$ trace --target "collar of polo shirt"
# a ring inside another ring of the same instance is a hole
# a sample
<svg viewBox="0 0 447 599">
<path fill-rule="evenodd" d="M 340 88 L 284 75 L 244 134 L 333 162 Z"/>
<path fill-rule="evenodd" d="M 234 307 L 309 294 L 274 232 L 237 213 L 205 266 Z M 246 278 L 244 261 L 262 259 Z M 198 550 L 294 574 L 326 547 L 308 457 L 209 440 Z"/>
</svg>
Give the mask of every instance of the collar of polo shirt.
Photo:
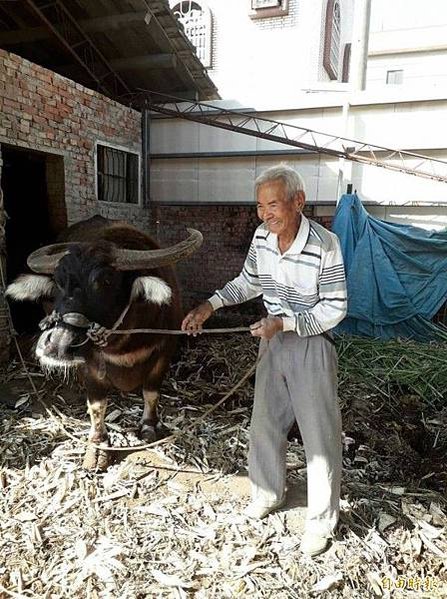
<svg viewBox="0 0 447 599">
<path fill-rule="evenodd" d="M 294 241 L 288 250 L 282 254 L 279 251 L 277 235 L 272 233 L 272 240 L 280 258 L 293 254 L 293 255 L 300 254 L 304 248 L 307 242 L 309 234 L 310 228 L 309 220 L 302 214 L 301 217 L 301 221 L 299 229 Z"/>
</svg>

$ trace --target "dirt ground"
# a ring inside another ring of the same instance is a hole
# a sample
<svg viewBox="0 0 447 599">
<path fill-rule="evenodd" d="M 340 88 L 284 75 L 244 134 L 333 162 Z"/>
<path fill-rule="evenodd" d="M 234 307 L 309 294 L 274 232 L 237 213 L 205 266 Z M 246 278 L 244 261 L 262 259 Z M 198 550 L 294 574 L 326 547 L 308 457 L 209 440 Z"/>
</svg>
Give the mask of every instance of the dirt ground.
<svg viewBox="0 0 447 599">
<path fill-rule="evenodd" d="M 249 497 L 246 463 L 253 377 L 199 425 L 191 429 L 191 424 L 227 393 L 255 361 L 256 347 L 251 339 L 241 337 L 234 341 L 202 338 L 182 343 L 162 391 L 161 416 L 168 429 L 178 435 L 175 440 L 148 451 L 116 451 L 114 464 L 103 474 L 87 474 L 80 468 L 88 426 L 82 389 L 76 381 L 46 380 L 32 360 L 26 365 L 40 395 L 36 400 L 22 366 L 13 360 L 3 371 L 0 392 L 1 439 L 0 444 L 0 596 L 10 597 L 60 597 L 115 598 L 190 597 L 196 599 L 244 597 L 290 599 L 305 597 L 393 597 L 437 598 L 447 596 L 446 472 L 447 424 L 445 403 L 426 403 L 419 397 L 401 391 L 387 399 L 382 391 L 348 377 L 341 363 L 340 396 L 344 421 L 344 460 L 340 525 L 330 551 L 314 559 L 301 556 L 298 549 L 306 510 L 305 458 L 298 431 L 291 435 L 288 457 L 288 501 L 282 509 L 256 524 L 241 515 Z M 106 417 L 113 447 L 125 449 L 139 442 L 134 435 L 143 406 L 138 395 L 112 396 Z"/>
</svg>

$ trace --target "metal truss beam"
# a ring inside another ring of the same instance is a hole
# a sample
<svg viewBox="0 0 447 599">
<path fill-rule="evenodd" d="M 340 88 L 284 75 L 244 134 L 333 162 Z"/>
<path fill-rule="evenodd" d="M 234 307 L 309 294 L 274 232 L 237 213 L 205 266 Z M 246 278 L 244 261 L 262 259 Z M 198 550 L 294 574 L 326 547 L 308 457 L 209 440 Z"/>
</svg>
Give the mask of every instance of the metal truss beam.
<svg viewBox="0 0 447 599">
<path fill-rule="evenodd" d="M 130 89 L 124 81 L 113 69 L 110 64 L 60 0 L 54 0 L 49 2 L 30 0 L 23 0 L 62 45 L 84 69 L 96 84 L 99 91 L 115 98 L 130 93 Z"/>
<path fill-rule="evenodd" d="M 375 145 L 360 141 L 333 135 L 236 111 L 219 108 L 209 104 L 193 101 L 186 101 L 176 97 L 152 92 L 141 92 L 138 97 L 140 102 L 147 101 L 147 105 L 152 111 L 173 117 L 185 119 L 283 144 L 308 150 L 359 163 L 383 168 L 433 180 L 447 183 L 447 162 L 410 152 Z"/>
</svg>

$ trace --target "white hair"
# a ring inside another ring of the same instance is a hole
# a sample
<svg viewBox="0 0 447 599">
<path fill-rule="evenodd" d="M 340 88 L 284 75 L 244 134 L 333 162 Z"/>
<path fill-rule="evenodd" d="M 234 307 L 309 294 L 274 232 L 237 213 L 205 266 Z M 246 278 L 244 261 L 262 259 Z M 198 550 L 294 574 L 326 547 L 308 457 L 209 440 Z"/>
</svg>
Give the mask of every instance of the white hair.
<svg viewBox="0 0 447 599">
<path fill-rule="evenodd" d="M 291 200 L 296 196 L 297 192 L 301 191 L 305 193 L 305 186 L 304 181 L 300 174 L 286 164 L 282 163 L 281 164 L 270 167 L 258 176 L 255 181 L 255 194 L 257 195 L 260 186 L 266 183 L 277 181 L 281 181 L 285 187 L 287 200 Z"/>
<path fill-rule="evenodd" d="M 168 284 L 163 280 L 157 277 L 149 276 L 143 276 L 136 278 L 133 284 L 131 294 L 131 299 L 134 300 L 140 298 L 150 303 L 154 303 L 160 305 L 165 304 L 169 305 L 172 298 L 172 291 Z"/>
<path fill-rule="evenodd" d="M 43 298 L 52 298 L 56 290 L 56 286 L 53 280 L 48 276 L 32 274 L 22 274 L 12 283 L 6 289 L 5 295 L 17 301 L 23 301 L 28 300 L 33 301 L 37 301 Z"/>
</svg>

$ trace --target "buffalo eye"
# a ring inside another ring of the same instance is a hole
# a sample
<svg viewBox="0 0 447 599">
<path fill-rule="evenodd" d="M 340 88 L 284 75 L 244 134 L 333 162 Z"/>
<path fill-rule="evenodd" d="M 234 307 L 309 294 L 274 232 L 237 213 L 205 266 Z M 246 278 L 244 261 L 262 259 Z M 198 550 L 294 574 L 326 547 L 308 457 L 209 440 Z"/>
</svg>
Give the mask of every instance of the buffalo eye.
<svg viewBox="0 0 447 599">
<path fill-rule="evenodd" d="M 112 286 L 114 280 L 113 273 L 105 271 L 98 272 L 93 272 L 91 279 L 91 283 L 95 291 L 105 290 Z"/>
</svg>

